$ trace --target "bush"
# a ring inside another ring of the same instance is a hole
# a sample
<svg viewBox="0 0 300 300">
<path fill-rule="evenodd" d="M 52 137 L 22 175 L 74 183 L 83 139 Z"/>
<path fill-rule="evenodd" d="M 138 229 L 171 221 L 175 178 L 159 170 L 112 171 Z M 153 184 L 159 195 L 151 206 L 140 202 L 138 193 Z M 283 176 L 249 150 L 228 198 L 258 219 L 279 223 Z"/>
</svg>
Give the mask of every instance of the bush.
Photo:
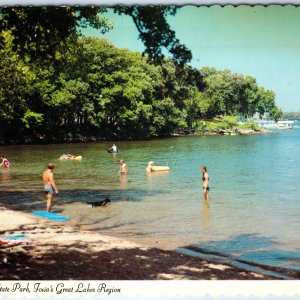
<svg viewBox="0 0 300 300">
<path fill-rule="evenodd" d="M 234 116 L 221 116 L 223 117 L 216 118 L 211 122 L 207 122 L 206 125 L 205 130 L 210 131 L 217 131 L 226 130 L 233 131 L 237 129 L 238 127 L 238 117 Z"/>
<path fill-rule="evenodd" d="M 257 125 L 254 121 L 250 120 L 251 121 L 248 121 L 244 123 L 239 125 L 239 129 L 246 130 L 248 129 L 249 131 L 249 129 L 257 131 L 261 131 L 259 130 L 261 129 L 259 125 Z"/>
<path fill-rule="evenodd" d="M 198 120 L 197 125 L 197 131 L 201 131 L 201 132 L 205 131 L 212 132 L 229 131 L 248 130 L 260 131 L 260 126 L 258 125 L 253 121 L 247 121 L 246 123 L 240 124 L 238 123 L 238 119 L 240 119 L 236 116 L 223 116 L 221 117 L 216 118 L 212 121 L 206 121 L 204 126 L 204 121 L 202 120 Z"/>
</svg>

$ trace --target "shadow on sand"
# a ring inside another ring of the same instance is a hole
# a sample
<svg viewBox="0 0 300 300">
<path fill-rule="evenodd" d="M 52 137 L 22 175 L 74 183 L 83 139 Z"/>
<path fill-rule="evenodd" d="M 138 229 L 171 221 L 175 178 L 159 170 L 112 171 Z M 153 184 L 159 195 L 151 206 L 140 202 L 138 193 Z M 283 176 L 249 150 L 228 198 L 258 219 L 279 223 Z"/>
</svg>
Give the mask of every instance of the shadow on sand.
<svg viewBox="0 0 300 300">
<path fill-rule="evenodd" d="M 252 272 L 248 272 L 241 269 L 233 268 L 226 266 L 213 268 L 207 261 L 190 257 L 170 251 L 165 251 L 157 249 L 142 249 L 138 248 L 128 249 L 113 249 L 95 252 L 90 251 L 84 244 L 78 243 L 66 246 L 61 246 L 50 244 L 43 245 L 53 250 L 43 253 L 35 252 L 34 254 L 28 249 L 27 253 L 5 253 L 0 250 L 1 268 L 0 280 L 5 280 L 110 280 L 146 280 L 169 279 L 250 279 L 272 279 L 272 277 L 256 277 Z M 3 264 L 3 256 L 5 256 L 7 262 Z"/>
</svg>

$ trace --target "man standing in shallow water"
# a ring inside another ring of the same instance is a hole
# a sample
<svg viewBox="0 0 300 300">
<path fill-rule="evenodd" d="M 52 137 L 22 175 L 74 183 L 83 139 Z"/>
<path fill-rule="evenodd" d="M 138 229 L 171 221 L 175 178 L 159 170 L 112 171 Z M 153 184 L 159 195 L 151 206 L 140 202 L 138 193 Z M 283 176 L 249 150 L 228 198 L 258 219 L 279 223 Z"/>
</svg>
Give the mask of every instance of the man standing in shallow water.
<svg viewBox="0 0 300 300">
<path fill-rule="evenodd" d="M 46 196 L 46 203 L 47 211 L 50 212 L 51 210 L 53 197 L 54 193 L 57 194 L 59 193 L 54 181 L 54 165 L 53 163 L 49 163 L 48 165 L 48 169 L 44 171 L 43 176 L 44 189 Z"/>
</svg>

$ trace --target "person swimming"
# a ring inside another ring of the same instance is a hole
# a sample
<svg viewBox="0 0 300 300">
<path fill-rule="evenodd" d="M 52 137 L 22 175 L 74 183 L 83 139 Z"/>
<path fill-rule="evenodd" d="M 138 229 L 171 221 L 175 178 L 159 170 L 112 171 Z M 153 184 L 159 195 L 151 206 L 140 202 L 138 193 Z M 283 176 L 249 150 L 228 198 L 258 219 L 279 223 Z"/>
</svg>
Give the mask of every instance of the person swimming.
<svg viewBox="0 0 300 300">
<path fill-rule="evenodd" d="M 113 143 L 112 147 L 108 148 L 107 151 L 111 153 L 115 153 L 119 152 L 116 145 L 114 144 Z"/>
<path fill-rule="evenodd" d="M 120 162 L 120 166 L 119 173 L 120 175 L 124 175 L 128 173 L 128 167 L 123 158 L 122 160 L 121 158 Z"/>
<path fill-rule="evenodd" d="M 10 163 L 7 158 L 6 158 L 3 156 L 1 156 L 2 162 L 0 165 L 0 168 L 3 164 L 4 168 L 8 169 L 10 167 Z"/>
<path fill-rule="evenodd" d="M 149 161 L 146 169 L 147 172 L 152 172 L 152 168 L 154 164 L 154 162 L 153 161 Z"/>
</svg>

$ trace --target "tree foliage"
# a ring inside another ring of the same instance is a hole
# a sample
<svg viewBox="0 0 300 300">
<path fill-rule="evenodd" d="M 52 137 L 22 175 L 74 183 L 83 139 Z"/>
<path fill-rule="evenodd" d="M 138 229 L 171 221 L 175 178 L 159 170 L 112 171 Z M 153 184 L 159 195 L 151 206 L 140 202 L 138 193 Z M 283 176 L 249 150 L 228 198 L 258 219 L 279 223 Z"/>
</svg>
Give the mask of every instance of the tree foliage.
<svg viewBox="0 0 300 300">
<path fill-rule="evenodd" d="M 0 143 L 16 142 L 69 141 L 89 139 L 139 139 L 169 135 L 180 130 L 192 130 L 199 119 L 211 119 L 217 116 L 225 116 L 226 124 L 232 114 L 250 118 L 256 111 L 261 115 L 267 113 L 276 120 L 281 116 L 282 112 L 276 105 L 274 92 L 258 86 L 254 78 L 233 73 L 228 70 L 219 71 L 213 68 L 203 68 L 199 71 L 184 63 L 191 58 L 189 51 L 179 43 L 166 21 L 166 15 L 175 15 L 177 8 L 170 7 L 115 7 L 117 13 L 130 15 L 138 27 L 141 37 L 146 46 L 146 55 L 117 48 L 103 39 L 80 37 L 77 29 L 81 26 L 93 26 L 105 31 L 111 27 L 108 21 L 101 16 L 105 8 L 73 8 L 67 7 L 19 8 L 1 8 L 1 38 L 3 43 L 0 49 Z M 173 59 L 163 57 L 163 46 L 173 54 Z"/>
<path fill-rule="evenodd" d="M 34 75 L 29 68 L 12 49 L 12 37 L 7 33 L 2 33 L 1 36 L 5 44 L 5 45 L 0 51 L 0 125 L 0 134 L 3 135 L 13 133 L 15 134 L 19 131 L 15 130 L 23 127 L 22 119 L 29 109 L 28 105 L 28 101 L 32 93 L 32 83 L 34 79 Z M 25 124 L 26 120 L 24 120 Z"/>
<path fill-rule="evenodd" d="M 115 8 L 115 12 L 131 16 L 135 25 L 139 32 L 139 36 L 146 48 L 145 53 L 153 60 L 160 63 L 164 56 L 163 52 L 163 48 L 167 49 L 177 64 L 182 65 L 191 60 L 192 56 L 191 51 L 177 39 L 174 31 L 170 27 L 166 20 L 166 16 L 170 15 L 174 16 L 180 7 L 172 6 L 123 6 Z"/>
<path fill-rule="evenodd" d="M 59 7 L 49 6 L 47 7 L 6 7 L 0 8 L 0 30 L 11 30 L 14 37 L 14 50 L 18 50 L 21 54 L 28 53 L 34 58 L 49 55 L 53 57 L 60 48 L 64 42 L 70 35 L 79 34 L 81 28 L 89 26 L 98 29 L 103 33 L 112 28 L 112 24 L 102 14 L 108 10 L 104 7 L 87 6 L 83 7 L 73 7 L 69 6 Z M 145 54 L 153 61 L 160 62 L 164 56 L 162 49 L 167 49 L 177 63 L 181 65 L 191 60 L 191 51 L 177 39 L 175 33 L 170 27 L 166 20 L 168 15 L 175 15 L 179 7 L 165 6 L 116 6 L 114 9 L 115 13 L 128 15 L 131 17 L 139 32 L 139 37 L 146 47 Z"/>
<path fill-rule="evenodd" d="M 203 94 L 206 99 L 209 99 L 207 108 L 205 112 L 202 116 L 205 117 L 210 118 L 217 115 L 240 115 L 246 118 L 252 116 L 257 112 L 261 117 L 267 112 L 271 118 L 277 120 L 281 117 L 282 111 L 276 106 L 275 99 L 275 93 L 270 90 L 266 90 L 258 85 L 255 78 L 234 73 L 228 70 L 224 70 L 218 71 L 212 68 L 202 68 L 200 71 L 204 79 L 205 87 Z"/>
<path fill-rule="evenodd" d="M 23 55 L 28 53 L 32 58 L 43 57 L 49 55 L 53 57 L 60 47 L 69 36 L 77 33 L 77 27 L 82 27 L 91 26 L 104 32 L 108 30 L 110 26 L 106 19 L 98 14 L 105 12 L 105 8 L 83 7 L 78 8 L 66 6 L 62 7 L 50 6 L 48 7 L 4 7 L 0 9 L 0 26 L 1 30 L 10 30 L 14 36 L 13 49 Z"/>
</svg>

